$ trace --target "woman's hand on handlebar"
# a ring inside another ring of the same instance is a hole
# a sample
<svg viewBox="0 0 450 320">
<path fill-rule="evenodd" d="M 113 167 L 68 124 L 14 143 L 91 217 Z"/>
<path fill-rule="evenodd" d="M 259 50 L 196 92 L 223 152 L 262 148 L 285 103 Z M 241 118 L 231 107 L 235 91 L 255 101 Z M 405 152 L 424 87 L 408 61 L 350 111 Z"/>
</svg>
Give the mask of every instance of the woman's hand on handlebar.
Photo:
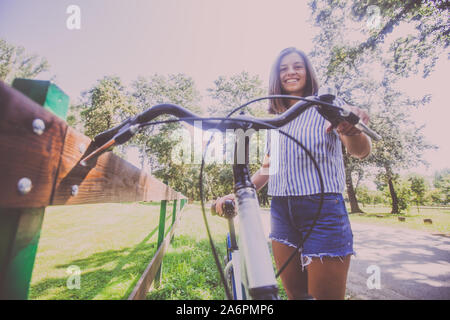
<svg viewBox="0 0 450 320">
<path fill-rule="evenodd" d="M 353 125 L 345 121 L 340 123 L 339 123 L 337 127 L 335 128 L 338 133 L 347 136 L 351 136 L 360 135 L 362 132 Z M 360 118 L 363 123 L 366 124 L 369 122 L 369 117 L 368 113 L 364 110 L 360 108 L 354 106 L 350 106 L 346 105 L 346 109 L 347 109 L 353 113 Z M 331 124 L 327 129 L 327 133 L 331 132 L 333 128 Z"/>
<path fill-rule="evenodd" d="M 215 203 L 215 207 L 216 211 L 219 216 L 223 216 L 224 214 L 223 210 L 223 206 L 226 200 L 235 200 L 235 195 L 232 193 L 217 199 Z"/>
</svg>

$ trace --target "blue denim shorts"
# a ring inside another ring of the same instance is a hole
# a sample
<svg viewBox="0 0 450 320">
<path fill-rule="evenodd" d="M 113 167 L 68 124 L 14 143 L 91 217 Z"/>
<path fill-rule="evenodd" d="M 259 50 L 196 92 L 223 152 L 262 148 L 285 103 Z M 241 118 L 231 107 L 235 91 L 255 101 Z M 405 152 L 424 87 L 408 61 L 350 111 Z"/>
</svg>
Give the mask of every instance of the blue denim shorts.
<svg viewBox="0 0 450 320">
<path fill-rule="evenodd" d="M 329 193 L 324 195 L 324 200 L 320 215 L 312 231 L 303 244 L 302 256 L 302 266 L 308 265 L 312 257 L 344 257 L 351 254 L 355 254 L 353 247 L 353 235 L 349 219 L 344 200 L 341 194 L 331 194 Z M 320 200 L 320 194 L 315 195 L 299 196 L 276 196 L 272 197 L 271 208 L 271 228 L 270 239 L 293 247 L 297 247 L 302 239 L 304 239 L 310 229 L 319 206 Z"/>
</svg>

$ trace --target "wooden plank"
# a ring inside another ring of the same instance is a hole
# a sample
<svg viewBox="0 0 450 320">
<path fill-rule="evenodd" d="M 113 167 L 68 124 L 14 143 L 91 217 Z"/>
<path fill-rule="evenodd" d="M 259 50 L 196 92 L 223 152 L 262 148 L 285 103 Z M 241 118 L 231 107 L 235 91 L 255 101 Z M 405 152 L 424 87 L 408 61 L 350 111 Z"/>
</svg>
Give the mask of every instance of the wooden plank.
<svg viewBox="0 0 450 320">
<path fill-rule="evenodd" d="M 19 208 L 45 207 L 51 205 L 117 202 L 153 201 L 181 199 L 186 198 L 149 174 L 143 172 L 128 162 L 110 152 L 105 153 L 88 163 L 86 167 L 79 165 L 80 159 L 94 149 L 89 138 L 71 128 L 63 121 L 21 93 L 0 81 L 0 207 Z M 24 195 L 20 194 L 17 186 L 20 179 L 25 177 L 31 180 L 32 190 Z M 34 133 L 32 124 L 34 119 L 41 119 L 45 125 L 45 129 L 41 135 Z M 72 191 L 75 185 L 77 189 L 76 195 Z"/>
<path fill-rule="evenodd" d="M 89 162 L 86 167 L 79 165 L 79 161 L 93 149 L 90 139 L 69 127 L 64 145 L 59 172 L 56 181 L 55 193 L 51 205 L 65 205 L 94 203 L 172 200 L 178 198 L 186 198 L 169 187 L 154 177 L 142 171 L 133 165 L 110 152 L 106 152 Z M 71 192 L 75 185 L 78 191 L 76 195 Z M 80 146 L 85 146 L 86 152 L 80 152 Z"/>
<path fill-rule="evenodd" d="M 49 205 L 58 167 L 67 128 L 67 124 L 47 110 L 18 91 L 0 81 L 0 207 L 19 208 L 44 207 Z M 18 190 L 18 183 L 20 179 L 26 177 L 32 182 L 31 191 L 23 196 Z M 40 136 L 33 131 L 33 123 L 34 119 L 41 119 L 45 125 L 45 129 Z"/>
<path fill-rule="evenodd" d="M 134 288 L 131 294 L 129 295 L 128 300 L 144 300 L 150 288 L 152 283 L 155 278 L 163 259 L 165 252 L 171 241 L 174 232 L 181 218 L 183 210 L 181 210 L 178 215 L 175 222 L 166 236 L 163 242 L 148 265 L 146 269 L 137 283 Z"/>
<path fill-rule="evenodd" d="M 40 236 L 42 223 L 44 218 L 45 208 L 0 208 L 0 300 L 26 300 L 28 297 L 29 288 Z"/>
</svg>

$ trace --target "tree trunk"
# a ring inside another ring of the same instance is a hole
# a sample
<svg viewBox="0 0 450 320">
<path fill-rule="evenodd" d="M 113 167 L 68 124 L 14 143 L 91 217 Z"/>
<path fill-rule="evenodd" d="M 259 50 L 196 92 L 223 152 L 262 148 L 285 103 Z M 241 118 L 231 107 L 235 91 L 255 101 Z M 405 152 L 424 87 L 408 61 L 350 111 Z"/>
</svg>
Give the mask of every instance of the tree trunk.
<svg viewBox="0 0 450 320">
<path fill-rule="evenodd" d="M 392 201 L 392 209 L 391 214 L 397 214 L 401 213 L 399 211 L 398 198 L 394 188 L 393 180 L 392 175 L 390 168 L 386 167 L 385 168 L 386 170 L 387 180 Z"/>
<path fill-rule="evenodd" d="M 360 208 L 357 200 L 355 191 L 353 186 L 353 182 L 351 176 L 351 172 L 347 172 L 348 171 L 346 168 L 346 178 L 347 194 L 349 199 L 350 205 L 350 213 L 363 213 L 363 212 Z"/>
<path fill-rule="evenodd" d="M 349 162 L 348 156 L 346 153 L 344 146 L 342 146 L 343 149 L 344 161 L 346 180 L 347 193 L 350 204 L 350 213 L 363 213 L 363 212 L 359 207 L 359 205 L 356 196 L 355 190 L 354 188 L 351 174 L 352 172 Z"/>
</svg>

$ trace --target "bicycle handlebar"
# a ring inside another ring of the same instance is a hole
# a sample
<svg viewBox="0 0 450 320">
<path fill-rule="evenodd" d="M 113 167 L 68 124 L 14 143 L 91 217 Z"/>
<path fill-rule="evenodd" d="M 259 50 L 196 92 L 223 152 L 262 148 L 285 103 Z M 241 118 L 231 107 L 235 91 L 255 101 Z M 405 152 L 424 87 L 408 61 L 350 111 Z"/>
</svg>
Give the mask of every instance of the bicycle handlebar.
<svg viewBox="0 0 450 320">
<path fill-rule="evenodd" d="M 190 123 L 193 119 L 202 121 L 202 127 L 206 130 L 214 128 L 223 131 L 230 129 L 244 128 L 246 123 L 256 130 L 261 129 L 271 129 L 275 127 L 279 128 L 295 118 L 308 107 L 319 102 L 312 100 L 307 102 L 300 101 L 278 117 L 267 119 L 248 117 L 243 116 L 221 120 L 210 120 L 210 118 L 204 118 L 197 115 L 183 107 L 173 104 L 162 104 L 156 105 L 150 108 L 136 116 L 128 119 L 117 126 L 99 134 L 94 139 L 94 143 L 98 146 L 103 145 L 121 131 L 125 131 L 133 125 L 146 123 L 156 118 L 161 115 L 173 115 L 181 120 L 186 119 L 190 119 L 185 121 Z M 255 120 L 259 122 L 258 124 L 250 124 L 245 120 Z M 263 125 L 264 122 L 267 126 Z M 315 97 L 309 97 L 314 99 Z"/>
<path fill-rule="evenodd" d="M 347 121 L 378 142 L 381 138 L 377 133 L 369 128 L 362 122 L 358 116 L 353 113 L 335 105 L 329 102 L 334 100 L 335 96 L 330 94 L 325 94 L 318 96 L 310 96 L 306 98 L 294 96 L 280 95 L 265 97 L 266 98 L 287 98 L 300 100 L 283 113 L 276 117 L 268 119 L 243 116 L 231 118 L 224 118 L 214 119 L 201 117 L 183 107 L 173 104 L 158 104 L 135 116 L 127 119 L 120 124 L 99 134 L 95 137 L 93 142 L 97 149 L 81 161 L 81 165 L 96 155 L 114 145 L 122 144 L 129 140 L 137 131 L 147 123 L 161 115 L 172 115 L 185 122 L 202 121 L 202 128 L 206 130 L 211 129 L 216 129 L 222 131 L 229 129 L 247 129 L 252 128 L 256 130 L 280 128 L 291 121 L 298 116 L 309 107 L 316 105 L 317 111 L 335 127 L 342 121 Z"/>
</svg>

